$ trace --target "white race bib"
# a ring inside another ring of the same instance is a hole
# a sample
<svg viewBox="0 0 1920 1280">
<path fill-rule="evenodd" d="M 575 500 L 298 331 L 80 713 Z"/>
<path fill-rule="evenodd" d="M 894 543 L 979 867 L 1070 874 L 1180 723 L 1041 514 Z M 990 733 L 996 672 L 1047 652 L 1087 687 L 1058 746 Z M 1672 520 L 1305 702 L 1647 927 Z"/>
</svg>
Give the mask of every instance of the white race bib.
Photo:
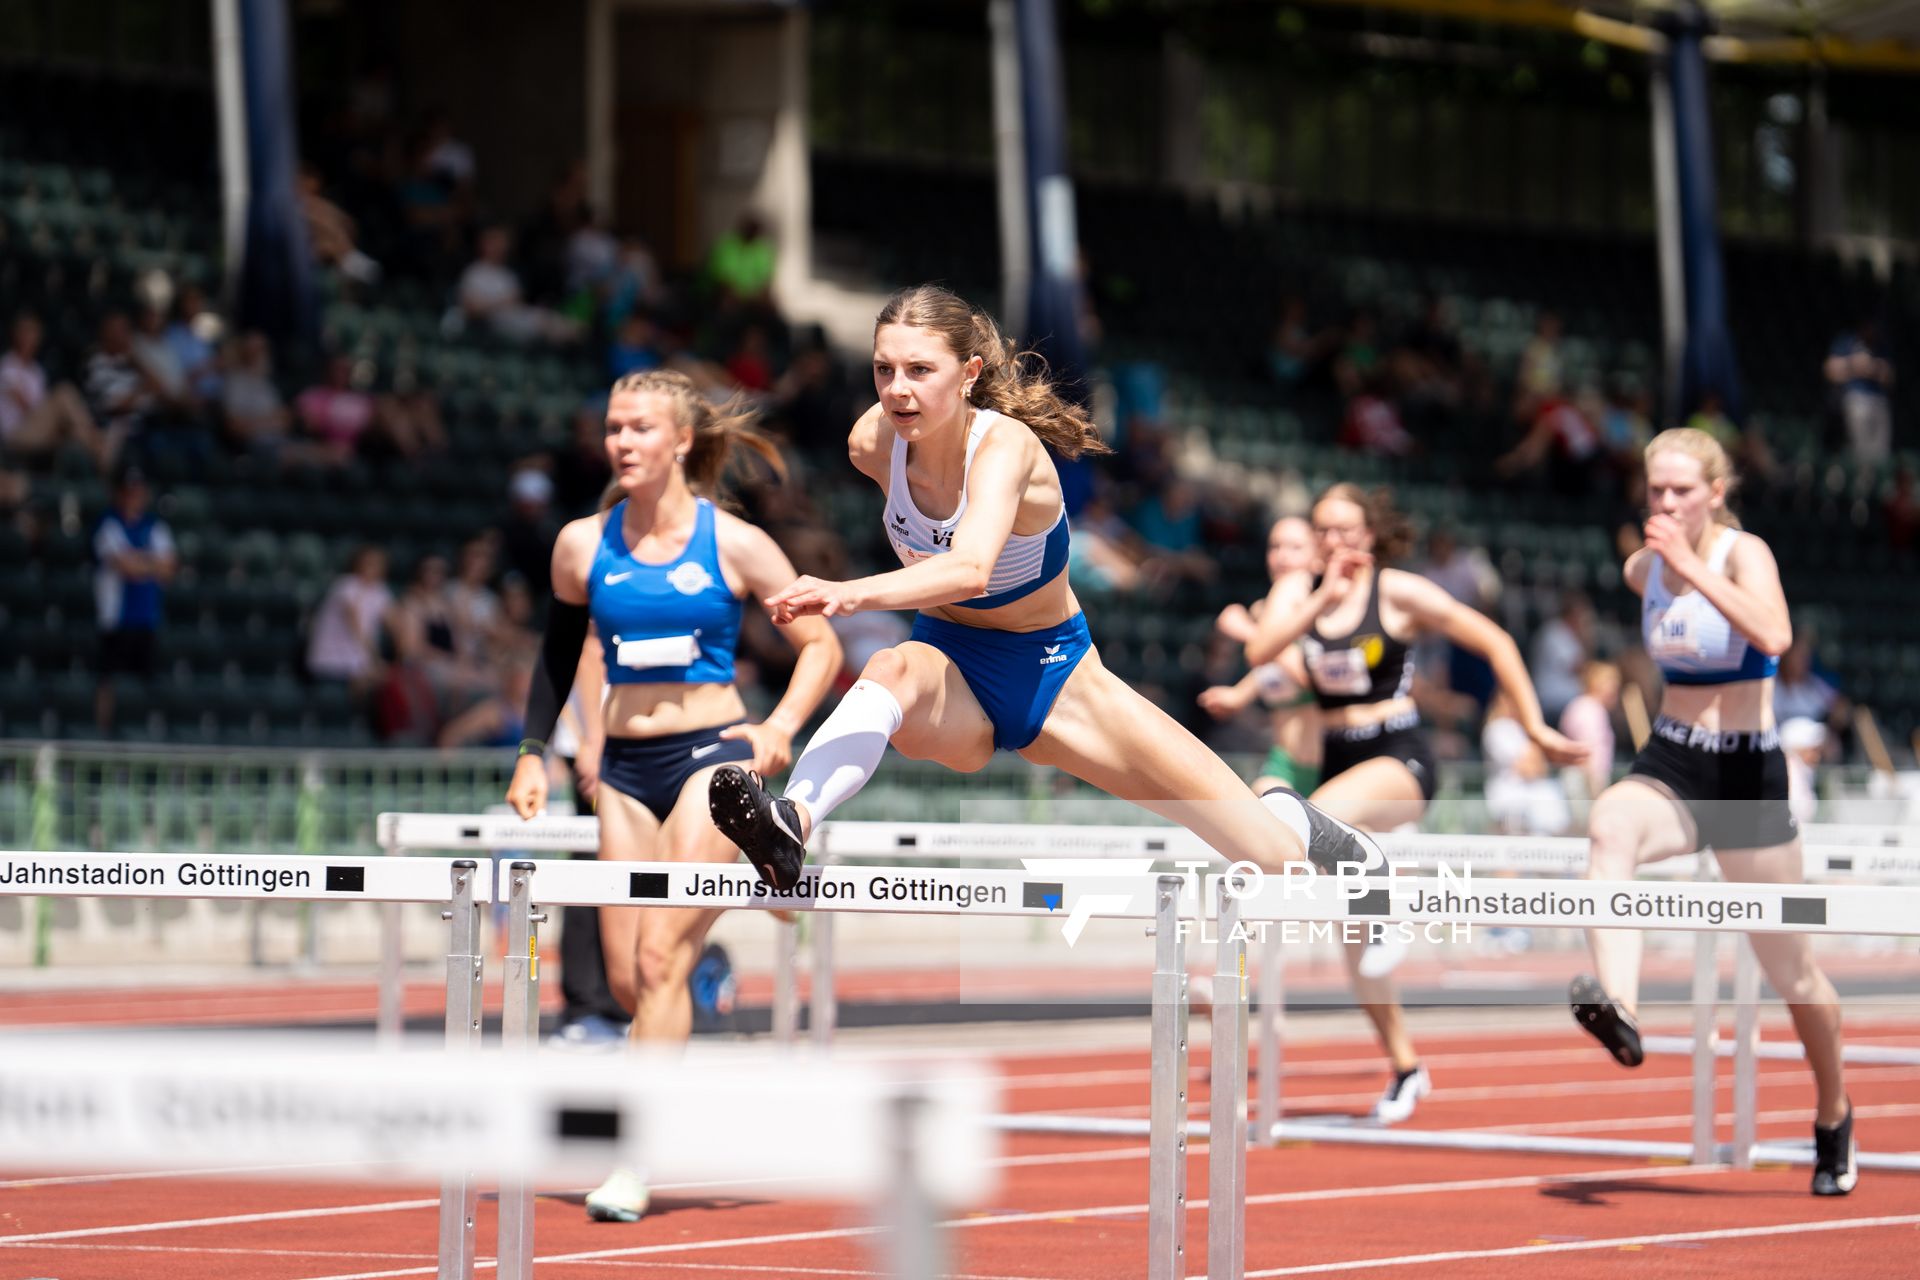
<svg viewBox="0 0 1920 1280">
<path fill-rule="evenodd" d="M 1693 611 L 1682 601 L 1675 601 L 1656 622 L 1648 643 L 1649 654 L 1657 661 L 1664 660 L 1695 659 L 1703 656 L 1701 640 Z"/>
<path fill-rule="evenodd" d="M 1320 649 L 1308 654 L 1306 659 L 1316 687 L 1322 693 L 1339 696 L 1362 696 L 1370 691 L 1372 679 L 1364 651 L 1358 648 Z"/>
<path fill-rule="evenodd" d="M 614 636 L 617 664 L 627 669 L 643 669 L 661 667 L 679 667 L 691 665 L 699 659 L 700 651 L 696 636 L 682 635 L 625 641 Z"/>
</svg>

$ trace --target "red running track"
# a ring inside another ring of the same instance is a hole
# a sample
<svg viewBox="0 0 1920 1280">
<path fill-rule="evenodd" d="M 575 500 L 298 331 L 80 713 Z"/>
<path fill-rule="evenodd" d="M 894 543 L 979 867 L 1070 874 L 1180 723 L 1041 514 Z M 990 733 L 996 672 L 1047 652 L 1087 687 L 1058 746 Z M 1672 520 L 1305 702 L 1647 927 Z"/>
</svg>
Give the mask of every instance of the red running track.
<svg viewBox="0 0 1920 1280">
<path fill-rule="evenodd" d="M 1249 1276 L 1524 1277 L 1911 1277 L 1920 1272 L 1920 1175 L 1866 1172 L 1852 1197 L 1813 1199 L 1803 1167 L 1741 1173 L 1589 1158 L 1312 1145 L 1249 1152 L 1246 1261 Z M 201 1280 L 347 1280 L 434 1275 L 437 1212 L 434 1188 L 368 1190 L 313 1183 L 157 1175 L 0 1181 L 0 1276 L 90 1280 L 186 1276 Z M 543 1196 L 535 1209 L 539 1280 L 675 1276 L 705 1279 L 879 1275 L 883 1266 L 866 1213 L 858 1208 L 734 1194 L 714 1186 L 657 1188 L 654 1212 L 632 1226 L 587 1223 L 576 1191 Z M 1001 1185 L 991 1204 L 949 1221 L 950 1275 L 977 1280 L 1099 1280 L 1144 1274 L 1147 1226 L 1145 1142 L 1017 1136 L 1006 1142 Z M 1436 1088 L 1414 1125 L 1683 1140 L 1689 1128 L 1687 1062 L 1659 1057 L 1633 1073 L 1615 1067 L 1575 1030 L 1421 1036 Z M 1003 1057 L 1007 1105 L 1014 1111 L 1144 1115 L 1148 1064 L 1142 1052 Z M 1291 1114 L 1361 1113 L 1382 1082 L 1371 1046 L 1354 1040 L 1290 1048 L 1284 1080 Z M 1920 1151 L 1920 1067 L 1857 1067 L 1848 1074 L 1864 1147 Z M 1762 1139 L 1804 1138 L 1812 1087 L 1796 1064 L 1761 1064 Z M 1856 1042 L 1920 1045 L 1920 1023 L 1853 1020 Z M 1205 1273 L 1205 1218 L 1189 1213 L 1187 1273 Z M 1188 1167 L 1193 1209 L 1205 1206 L 1204 1145 Z M 1192 1091 L 1196 1114 L 1205 1114 L 1205 1056 L 1197 1053 Z M 484 1202 L 478 1229 L 482 1255 L 490 1258 L 495 1216 Z"/>
</svg>

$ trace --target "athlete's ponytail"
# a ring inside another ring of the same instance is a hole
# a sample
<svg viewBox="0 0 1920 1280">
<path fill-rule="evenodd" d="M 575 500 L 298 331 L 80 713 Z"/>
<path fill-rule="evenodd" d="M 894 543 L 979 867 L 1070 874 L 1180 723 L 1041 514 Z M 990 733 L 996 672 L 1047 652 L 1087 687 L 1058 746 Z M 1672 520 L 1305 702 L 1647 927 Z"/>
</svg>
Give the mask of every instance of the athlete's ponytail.
<svg viewBox="0 0 1920 1280">
<path fill-rule="evenodd" d="M 787 475 L 786 466 L 776 444 L 753 426 L 756 414 L 738 396 L 717 409 L 685 374 L 669 370 L 654 370 L 625 375 L 612 386 L 611 393 L 654 393 L 666 396 L 673 405 L 675 423 L 692 428 L 693 438 L 683 461 L 688 486 L 696 493 L 710 498 L 716 496 L 737 445 L 747 448 L 764 460 L 783 481 Z M 603 501 L 603 510 L 612 505 Z"/>
</svg>

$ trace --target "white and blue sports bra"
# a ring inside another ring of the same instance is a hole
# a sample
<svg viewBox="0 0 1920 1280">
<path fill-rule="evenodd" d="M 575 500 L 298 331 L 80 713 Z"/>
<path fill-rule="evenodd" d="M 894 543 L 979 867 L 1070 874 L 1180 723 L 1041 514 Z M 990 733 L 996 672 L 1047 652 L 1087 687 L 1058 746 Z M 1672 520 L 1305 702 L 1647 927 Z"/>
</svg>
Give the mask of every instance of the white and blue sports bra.
<svg viewBox="0 0 1920 1280">
<path fill-rule="evenodd" d="M 1756 649 L 1699 590 L 1692 590 L 1676 596 L 1665 584 L 1663 560 L 1654 554 L 1643 593 L 1642 626 L 1644 645 L 1668 683 L 1678 685 L 1713 685 L 1768 678 L 1776 674 L 1779 660 Z M 1714 572 L 1722 572 L 1741 532 L 1732 528 L 1724 528 L 1715 542 L 1706 563 Z"/>
<path fill-rule="evenodd" d="M 985 592 L 961 603 L 967 608 L 986 609 L 1008 604 L 1036 591 L 1064 571 L 1068 562 L 1069 526 L 1064 504 L 1058 520 L 1044 533 L 1010 535 L 992 569 Z M 958 506 L 951 517 L 937 522 L 927 517 L 913 503 L 906 475 L 908 445 L 896 435 L 891 452 L 891 473 L 883 519 L 888 538 L 904 566 L 951 550 L 953 532 L 967 508 L 964 473 Z M 1001 415 L 990 409 L 979 409 L 969 432 L 966 451 L 967 473 L 978 445 L 992 422 Z"/>
</svg>

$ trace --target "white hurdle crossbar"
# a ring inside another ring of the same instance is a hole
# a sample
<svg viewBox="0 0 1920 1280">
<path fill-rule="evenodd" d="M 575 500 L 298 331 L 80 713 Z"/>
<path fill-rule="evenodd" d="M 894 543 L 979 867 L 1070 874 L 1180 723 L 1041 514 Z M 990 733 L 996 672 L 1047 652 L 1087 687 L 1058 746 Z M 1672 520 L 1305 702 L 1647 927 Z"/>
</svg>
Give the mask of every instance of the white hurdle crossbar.
<svg viewBox="0 0 1920 1280">
<path fill-rule="evenodd" d="M 945 1063 L 931 1080 L 856 1062 L 784 1059 L 770 1070 L 765 1052 L 686 1064 L 662 1054 L 586 1061 L 577 1056 L 341 1048 L 309 1037 L 161 1043 L 92 1033 L 35 1035 L 30 1051 L 0 1055 L 0 1167 L 32 1172 L 164 1169 L 312 1180 L 407 1183 L 438 1175 L 449 1186 L 496 1178 L 503 1188 L 597 1180 L 613 1167 L 644 1168 L 660 1182 L 726 1181 L 733 1188 L 890 1205 L 895 1274 L 910 1280 L 940 1274 L 939 1211 L 980 1203 L 991 1189 L 995 1138 L 987 1123 L 996 1089 L 986 1073 Z M 470 1224 L 443 1208 L 439 1280 L 471 1280 L 476 1271 Z M 503 1219 L 499 1275 L 524 1280 L 532 1275 L 532 1223 L 510 1239 Z"/>
<path fill-rule="evenodd" d="M 840 821 L 823 823 L 811 841 L 815 868 L 846 864 L 942 862 L 1060 862 L 1110 859 L 1224 866 L 1227 860 L 1184 828 L 1136 825 L 1032 826 L 1005 824 Z M 1579 876 L 1586 868 L 1588 841 L 1583 837 L 1467 836 L 1399 832 L 1375 837 L 1396 866 L 1465 873 Z M 381 814 L 380 843 L 390 851 L 413 848 L 568 851 L 596 849 L 599 823 L 592 817 L 539 818 L 527 823 L 513 815 Z M 1717 1042 L 1717 934 L 1697 933 L 1693 977 L 1693 1037 L 1648 1037 L 1648 1053 L 1693 1055 L 1693 1125 L 1689 1158 L 1711 1162 L 1719 1150 L 1714 1130 L 1715 1056 L 1736 1056 L 1735 1114 L 1744 1117 L 1758 1105 L 1750 1068 L 1737 1067 L 1742 1058 Z M 1809 880 L 1920 885 L 1920 849 L 1900 846 L 1901 840 L 1920 840 L 1920 828 L 1815 824 L 1805 828 L 1804 873 Z M 1253 1132 L 1264 1143 L 1280 1140 L 1284 961 L 1278 944 L 1252 947 L 1259 1002 L 1254 1038 L 1260 1069 Z M 819 912 L 811 920 L 810 1040 L 820 1048 L 830 1042 L 836 1023 L 834 912 Z M 791 1041 L 797 1033 L 796 930 L 782 921 L 776 950 L 773 1024 L 776 1040 Z M 1096 1117 L 1022 1116 L 1005 1122 L 1017 1131 L 1146 1137 L 1148 1121 Z M 1643 880 L 1711 878 L 1714 864 L 1703 852 L 1696 871 L 1687 859 L 1672 859 L 1640 869 Z M 1920 1064 L 1920 1052 L 1849 1047 L 1846 1061 Z M 1591 1138 L 1581 1150 L 1625 1152 L 1620 1142 Z M 1765 1058 L 1798 1049 L 1755 1041 L 1753 1051 Z M 1339 1141 L 1377 1141 L 1378 1130 L 1351 1129 Z M 1749 947 L 1737 947 L 1736 979 L 1753 961 Z M 1677 1143 L 1633 1153 L 1677 1156 Z M 1514 1138 L 1517 1150 L 1541 1140 Z"/>
<path fill-rule="evenodd" d="M 440 904 L 450 932 L 446 961 L 445 1046 L 451 1052 L 469 1053 L 479 1048 L 482 1026 L 483 955 L 480 940 L 481 907 L 492 900 L 493 881 L 470 859 L 225 854 L 217 855 L 0 851 L 0 895 L 144 897 Z M 478 1191 L 472 1172 L 450 1161 L 442 1170 L 439 1227 L 440 1280 L 470 1280 L 475 1262 L 474 1225 Z M 43 1149 L 12 1147 L 38 1159 Z"/>
<path fill-rule="evenodd" d="M 383 851 L 391 856 L 422 850 L 500 853 L 590 853 L 599 849 L 599 823 L 596 816 L 542 816 L 526 822 L 512 814 L 472 815 L 388 812 L 378 815 L 375 840 Z M 382 1041 L 396 1039 L 402 1030 L 402 927 L 397 909 L 389 905 L 382 912 L 380 1000 L 375 1032 Z M 790 1044 L 797 1036 L 797 930 L 791 921 L 776 919 L 772 1028 L 775 1041 Z M 813 1022 L 816 1040 L 830 1034 L 832 987 L 829 979 L 824 996 L 816 996 Z M 829 1002 L 824 1018 L 819 1005 L 822 997 Z"/>
<path fill-rule="evenodd" d="M 1043 878 L 1028 870 L 891 866 L 814 866 L 791 891 L 772 891 L 750 869 L 699 864 L 596 861 L 515 864 L 506 871 L 513 918 L 542 905 L 623 905 L 1067 918 L 1075 914 L 1153 921 L 1156 952 L 1150 1151 L 1149 1277 L 1158 1280 L 1180 1276 L 1184 1205 L 1183 1146 L 1194 1125 L 1185 1119 L 1186 983 L 1177 938 L 1191 920 L 1260 923 L 1406 922 L 1527 927 L 1661 928 L 1724 932 L 1920 935 L 1920 889 L 1850 885 L 1828 886 L 1579 880 L 1482 882 L 1483 890 L 1454 876 L 1383 878 L 1303 873 L 1266 877 L 1226 906 L 1191 901 L 1191 882 L 1179 876 L 1085 874 Z M 1244 1139 L 1246 1087 L 1244 930 L 1224 939 L 1219 973 L 1230 977 L 1215 994 L 1214 1092 L 1221 1101 L 1208 1130 L 1223 1124 Z M 1438 1138 L 1434 1145 L 1493 1149 L 1494 1135 L 1433 1135 L 1281 1125 L 1282 1136 L 1381 1143 Z M 1244 1166 L 1210 1167 L 1210 1207 L 1244 1196 Z M 1516 1148 L 1642 1155 L 1655 1152 L 1541 1137 Z M 1244 1140 L 1211 1143 L 1209 1161 L 1244 1161 Z M 1210 1276 L 1234 1277 L 1233 1249 L 1221 1249 L 1223 1270 Z M 1656 1153 L 1686 1158 L 1693 1153 L 1682 1143 Z"/>
<path fill-rule="evenodd" d="M 1535 927 L 1569 927 L 1571 914 L 1581 927 L 1664 927 L 1696 930 L 1709 937 L 1721 932 L 1788 932 L 1920 936 L 1920 889 L 1905 887 L 1770 885 L 1750 882 L 1662 885 L 1597 881 L 1504 882 L 1519 889 L 1514 895 L 1497 883 L 1460 904 L 1454 920 L 1461 923 Z M 1698 1109 L 1694 1144 L 1633 1143 L 1539 1136 L 1375 1129 L 1282 1121 L 1268 1136 L 1277 1139 L 1480 1150 L 1526 1151 L 1702 1160 Z M 1745 1108 L 1736 1107 L 1734 1142 L 1711 1155 L 1743 1169 L 1758 1161 L 1810 1164 L 1810 1151 L 1797 1146 L 1756 1142 L 1753 1069 L 1758 1043 L 1753 1014 L 1758 999 L 1759 971 L 1748 947 L 1734 987 L 1744 1015 L 1731 1053 L 1745 1065 Z M 1233 1111 L 1218 1101 L 1224 1091 L 1244 1113 L 1248 1084 L 1243 1019 L 1222 1015 L 1221 1001 L 1246 1002 L 1245 984 L 1216 985 L 1211 1081 L 1215 1117 Z M 1238 1215 L 1244 1207 L 1244 1141 L 1209 1144 L 1210 1217 L 1223 1208 Z M 1431 921 L 1435 881 L 1424 881 L 1404 894 L 1373 894 L 1364 914 L 1412 922 Z M 1324 917 L 1292 907 L 1269 886 L 1237 904 L 1240 921 L 1273 923 Z M 1229 934 L 1222 905 L 1220 973 L 1244 966 L 1245 931 Z M 1920 1172 L 1920 1153 L 1862 1153 L 1860 1167 Z M 1228 1253 L 1216 1268 L 1210 1248 L 1208 1280 L 1241 1280 L 1240 1256 Z M 1649 925 L 1640 922 L 1648 910 L 1673 912 L 1680 922 Z M 1512 911 L 1509 897 L 1540 902 L 1538 914 Z M 1721 919 L 1699 916 L 1718 900 Z M 1881 1056 L 1870 1060 L 1911 1062 L 1914 1058 Z M 1795 1057 L 1783 1046 L 1770 1057 Z"/>
<path fill-rule="evenodd" d="M 438 1280 L 474 1280 L 476 1210 L 481 1176 L 501 1182 L 500 1274 L 530 1280 L 533 1244 L 530 1189 L 535 1179 L 582 1181 L 617 1165 L 646 1167 L 655 1178 L 804 1190 L 809 1196 L 887 1200 L 896 1275 L 919 1277 L 940 1272 L 936 1210 L 979 1202 L 992 1177 L 994 1084 L 964 1063 L 925 1079 L 844 1061 L 784 1061 L 770 1072 L 763 1056 L 685 1066 L 666 1059 L 536 1057 L 539 912 L 529 902 L 532 862 L 514 862 L 501 874 L 511 902 L 502 1054 L 482 1055 L 481 908 L 493 900 L 494 880 L 471 859 L 0 851 L 0 896 L 149 897 L 440 904 L 448 927 L 445 1053 L 347 1051 L 318 1038 L 196 1037 L 189 1046 L 105 1036 L 42 1032 L 0 1056 L 0 1166 L 35 1171 L 148 1168 L 225 1170 L 253 1164 L 269 1176 L 408 1182 L 439 1175 Z"/>
</svg>

